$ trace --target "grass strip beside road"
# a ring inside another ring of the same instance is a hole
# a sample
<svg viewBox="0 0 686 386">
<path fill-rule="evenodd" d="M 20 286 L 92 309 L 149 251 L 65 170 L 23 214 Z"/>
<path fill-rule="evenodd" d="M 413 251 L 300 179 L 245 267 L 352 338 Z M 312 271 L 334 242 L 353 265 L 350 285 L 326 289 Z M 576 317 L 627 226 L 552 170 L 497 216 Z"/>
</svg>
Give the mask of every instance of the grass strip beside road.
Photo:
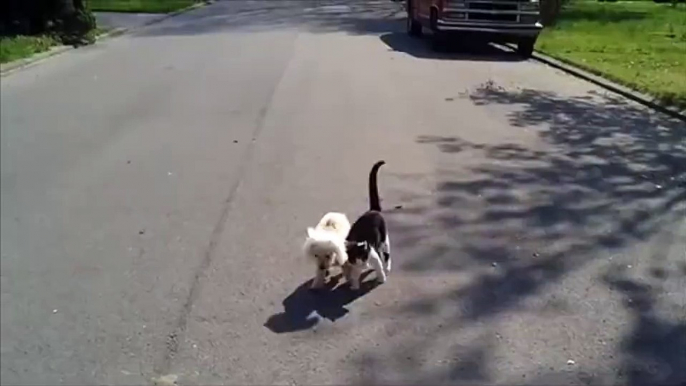
<svg viewBox="0 0 686 386">
<path fill-rule="evenodd" d="M 11 37 L 0 37 L 0 63 L 4 64 L 17 60 L 27 58 L 40 53 L 48 51 L 54 47 L 63 44 L 59 39 L 50 35 L 46 35 L 26 36 L 20 35 Z M 88 33 L 91 37 L 96 37 L 109 31 L 107 28 L 101 28 L 99 27 Z"/>
<path fill-rule="evenodd" d="M 31 56 L 46 51 L 55 46 L 61 43 L 52 37 L 48 36 L 18 36 L 14 37 L 0 37 L 0 63 L 6 63 Z"/>
<path fill-rule="evenodd" d="M 89 0 L 88 4 L 91 10 L 97 12 L 110 12 L 145 13 L 167 13 L 188 7 L 198 2 L 195 0 Z"/>
<path fill-rule="evenodd" d="M 562 12 L 555 26 L 544 30 L 537 43 L 537 50 L 556 58 L 639 91 L 653 96 L 663 103 L 681 108 L 686 108 L 686 5 L 682 4 L 673 7 L 669 4 L 660 4 L 644 1 L 607 3 L 594 1 L 571 1 Z"/>
</svg>

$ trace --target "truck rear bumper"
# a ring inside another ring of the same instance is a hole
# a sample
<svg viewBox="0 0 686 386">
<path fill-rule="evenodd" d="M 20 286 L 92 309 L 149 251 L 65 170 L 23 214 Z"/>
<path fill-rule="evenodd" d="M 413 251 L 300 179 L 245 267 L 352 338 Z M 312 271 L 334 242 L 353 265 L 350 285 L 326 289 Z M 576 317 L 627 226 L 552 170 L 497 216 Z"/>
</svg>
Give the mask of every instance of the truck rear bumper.
<svg viewBox="0 0 686 386">
<path fill-rule="evenodd" d="M 529 24 L 501 24 L 487 23 L 459 22 L 439 19 L 435 21 L 434 29 L 439 32 L 459 32 L 482 33 L 490 35 L 501 35 L 523 37 L 534 37 L 538 36 L 543 27 L 541 23 Z"/>
</svg>

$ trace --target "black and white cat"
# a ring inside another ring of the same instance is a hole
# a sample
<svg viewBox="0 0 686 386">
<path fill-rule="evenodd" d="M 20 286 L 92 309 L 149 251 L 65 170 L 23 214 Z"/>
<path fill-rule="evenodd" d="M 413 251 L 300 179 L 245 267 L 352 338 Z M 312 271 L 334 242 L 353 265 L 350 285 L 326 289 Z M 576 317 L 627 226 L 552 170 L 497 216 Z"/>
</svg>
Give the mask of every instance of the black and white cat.
<svg viewBox="0 0 686 386">
<path fill-rule="evenodd" d="M 381 212 L 377 183 L 377 174 L 380 167 L 386 163 L 382 160 L 374 164 L 369 174 L 369 191 L 370 209 L 359 217 L 352 225 L 346 239 L 346 250 L 348 259 L 344 267 L 344 271 L 351 285 L 351 289 L 356 290 L 360 288 L 360 275 L 371 266 L 375 270 L 377 282 L 384 283 L 387 276 L 391 269 L 390 242 L 385 220 Z"/>
</svg>

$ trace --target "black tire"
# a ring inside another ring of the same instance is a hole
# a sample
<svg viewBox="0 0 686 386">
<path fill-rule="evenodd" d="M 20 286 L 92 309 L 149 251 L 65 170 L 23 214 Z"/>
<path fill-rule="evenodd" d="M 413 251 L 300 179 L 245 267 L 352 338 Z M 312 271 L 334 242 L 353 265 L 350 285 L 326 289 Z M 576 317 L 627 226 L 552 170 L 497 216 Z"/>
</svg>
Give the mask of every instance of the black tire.
<svg viewBox="0 0 686 386">
<path fill-rule="evenodd" d="M 411 0 L 407 0 L 407 12 L 406 27 L 406 31 L 408 35 L 414 37 L 418 37 L 422 35 L 422 25 L 413 17 L 412 12 L 412 4 Z"/>
<path fill-rule="evenodd" d="M 528 59 L 532 56 L 534 49 L 536 39 L 526 38 L 519 41 L 517 45 L 517 52 L 522 58 Z"/>
<path fill-rule="evenodd" d="M 432 32 L 431 41 L 431 47 L 433 51 L 438 52 L 446 52 L 446 40 L 444 34 L 439 31 L 436 26 L 437 22 L 437 13 L 435 9 L 431 9 L 430 18 L 430 23 Z"/>
<path fill-rule="evenodd" d="M 438 31 L 434 31 L 432 34 L 431 39 L 431 46 L 432 50 L 436 52 L 443 53 L 447 51 L 447 41 L 443 33 L 442 33 Z"/>
</svg>

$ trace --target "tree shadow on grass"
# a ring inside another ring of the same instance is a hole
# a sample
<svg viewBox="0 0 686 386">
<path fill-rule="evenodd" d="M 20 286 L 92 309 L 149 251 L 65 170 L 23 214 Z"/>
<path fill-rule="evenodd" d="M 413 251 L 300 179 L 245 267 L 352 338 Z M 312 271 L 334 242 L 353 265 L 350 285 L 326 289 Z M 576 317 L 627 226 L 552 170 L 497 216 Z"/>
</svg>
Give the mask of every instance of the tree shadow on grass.
<svg viewBox="0 0 686 386">
<path fill-rule="evenodd" d="M 563 9 L 558 22 L 594 22 L 603 24 L 640 20 L 644 19 L 650 16 L 647 11 L 632 10 L 615 7 L 614 8 L 610 3 L 609 6 L 603 8 L 585 9 L 571 8 Z"/>
<path fill-rule="evenodd" d="M 478 326 L 503 314 L 524 311 L 526 299 L 545 296 L 545 290 L 575 272 L 623 251 L 636 255 L 632 248 L 649 240 L 657 247 L 643 259 L 650 260 L 653 279 L 665 278 L 666 273 L 679 272 L 678 260 L 684 258 L 673 247 L 684 243 L 683 235 L 673 230 L 686 216 L 686 124 L 627 102 L 623 99 L 598 93 L 569 98 L 536 90 L 509 90 L 489 82 L 461 97 L 487 109 L 497 105 L 509 112 L 507 118 L 513 129 L 533 133 L 536 142 L 479 143 L 452 136 L 426 134 L 417 138 L 417 143 L 435 147 L 441 166 L 436 172 L 432 199 L 419 203 L 405 202 L 403 210 L 388 215 L 395 250 L 405 254 L 401 269 L 409 273 L 453 272 L 472 277 L 467 283 L 407 302 L 392 311 L 416 322 L 433 325 L 423 343 L 426 351 L 471 326 Z M 648 296 L 645 288 L 614 279 L 606 281 L 612 290 L 631 294 L 644 310 L 636 314 L 634 326 L 625 338 L 623 368 L 631 385 L 686 381 L 682 348 L 684 337 L 683 316 L 675 321 L 645 314 L 653 309 L 646 304 L 658 298 L 670 298 L 678 305 L 680 293 L 665 291 Z M 425 379 L 446 381 L 449 375 L 429 372 Z M 575 382 L 581 383 L 598 378 L 581 375 Z M 587 270 L 592 276 L 601 277 L 602 273 Z M 653 363 L 647 370 L 639 364 Z M 580 291 L 584 289 L 573 287 L 565 291 Z"/>
</svg>

